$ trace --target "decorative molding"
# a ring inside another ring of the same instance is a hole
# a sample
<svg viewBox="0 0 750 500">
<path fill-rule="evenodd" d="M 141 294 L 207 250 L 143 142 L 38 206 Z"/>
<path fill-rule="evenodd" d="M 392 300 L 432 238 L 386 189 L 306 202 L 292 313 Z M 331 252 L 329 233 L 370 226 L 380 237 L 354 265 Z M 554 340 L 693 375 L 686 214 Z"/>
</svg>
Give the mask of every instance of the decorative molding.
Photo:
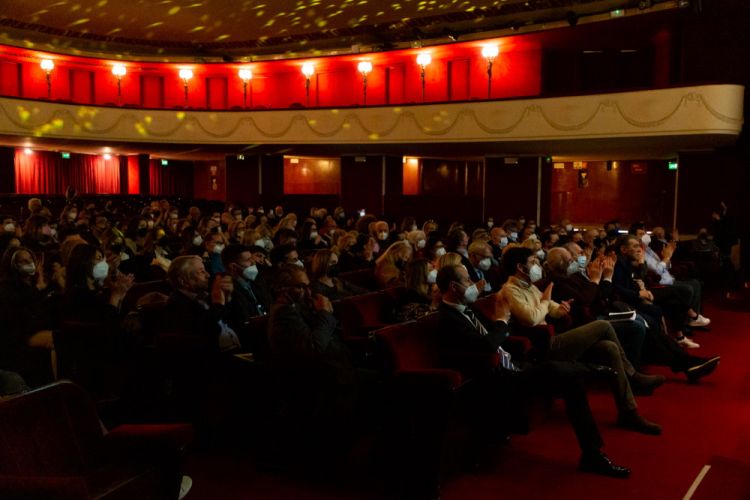
<svg viewBox="0 0 750 500">
<path fill-rule="evenodd" d="M 302 109 L 275 111 L 247 111 L 139 110 L 128 108 L 84 106 L 7 98 L 0 98 L 0 133 L 5 135 L 131 142 L 162 142 L 208 144 L 241 144 L 264 143 L 295 144 L 325 143 L 330 144 L 434 142 L 509 141 L 543 139 L 581 139 L 608 136 L 612 137 L 665 136 L 705 134 L 739 135 L 743 122 L 743 86 L 726 84 L 569 97 L 364 108 L 324 109 Z"/>
</svg>

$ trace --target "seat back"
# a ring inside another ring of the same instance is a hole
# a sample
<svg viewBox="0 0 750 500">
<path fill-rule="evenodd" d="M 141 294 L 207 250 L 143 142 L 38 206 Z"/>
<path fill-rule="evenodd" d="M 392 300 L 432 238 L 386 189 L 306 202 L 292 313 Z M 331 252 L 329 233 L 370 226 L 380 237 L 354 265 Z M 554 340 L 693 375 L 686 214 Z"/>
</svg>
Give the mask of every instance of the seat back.
<svg viewBox="0 0 750 500">
<path fill-rule="evenodd" d="M 438 345 L 429 323 L 424 321 L 409 321 L 380 329 L 374 332 L 375 337 L 382 343 L 388 353 L 393 371 L 406 371 L 429 370 L 439 368 L 440 359 Z"/>
<path fill-rule="evenodd" d="M 77 475 L 85 472 L 88 465 L 95 463 L 98 446 L 103 436 L 103 428 L 98 418 L 93 404 L 83 389 L 68 381 L 60 381 L 0 402 L 0 474 L 31 476 Z"/>
<path fill-rule="evenodd" d="M 365 336 L 374 330 L 395 322 L 393 311 L 394 304 L 393 299 L 381 291 L 345 298 L 334 305 L 334 313 L 342 326 L 343 337 L 360 337 Z"/>
<path fill-rule="evenodd" d="M 374 269 L 369 268 L 367 269 L 363 269 L 342 273 L 338 276 L 342 281 L 347 281 L 355 285 L 368 290 L 375 291 L 381 289 L 374 275 Z"/>
<path fill-rule="evenodd" d="M 135 310 L 139 300 L 146 295 L 150 293 L 156 292 L 167 295 L 171 294 L 171 288 L 167 280 L 157 280 L 134 284 L 128 291 L 123 299 L 121 310 L 124 312 L 129 312 Z"/>
</svg>

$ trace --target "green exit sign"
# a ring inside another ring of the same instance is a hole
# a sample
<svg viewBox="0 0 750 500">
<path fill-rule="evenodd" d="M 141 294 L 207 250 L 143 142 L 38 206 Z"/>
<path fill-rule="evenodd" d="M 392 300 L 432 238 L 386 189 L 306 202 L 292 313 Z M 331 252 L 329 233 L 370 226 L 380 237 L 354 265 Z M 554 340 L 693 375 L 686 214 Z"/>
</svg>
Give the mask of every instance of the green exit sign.
<svg viewBox="0 0 750 500">
<path fill-rule="evenodd" d="M 678 162 L 676 161 L 670 161 L 668 164 L 668 169 L 671 170 L 677 170 L 678 168 Z"/>
<path fill-rule="evenodd" d="M 70 159 L 71 154 L 68 152 L 61 152 L 61 157 L 64 159 Z"/>
<path fill-rule="evenodd" d="M 169 162 L 167 161 L 169 160 L 163 159 L 161 161 L 161 165 L 163 166 L 167 166 Z"/>
</svg>

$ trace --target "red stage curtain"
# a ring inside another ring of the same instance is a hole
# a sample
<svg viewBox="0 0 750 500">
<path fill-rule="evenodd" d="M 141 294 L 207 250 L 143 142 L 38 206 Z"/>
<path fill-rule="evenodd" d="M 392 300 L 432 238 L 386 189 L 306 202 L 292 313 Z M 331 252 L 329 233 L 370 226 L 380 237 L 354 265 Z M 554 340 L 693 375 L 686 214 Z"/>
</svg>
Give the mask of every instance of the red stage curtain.
<svg viewBox="0 0 750 500">
<path fill-rule="evenodd" d="M 17 149 L 15 154 L 16 192 L 20 194 L 64 194 L 68 186 L 73 186 L 79 193 L 100 194 L 119 194 L 120 179 L 119 172 L 119 161 L 115 156 L 106 161 L 103 156 L 87 155 L 73 155 L 68 159 L 62 159 L 59 153 L 36 151 L 31 154 L 27 154 L 21 149 Z"/>
<path fill-rule="evenodd" d="M 138 156 L 127 156 L 128 166 L 128 194 L 135 195 L 140 194 L 140 172 L 139 165 Z"/>
</svg>

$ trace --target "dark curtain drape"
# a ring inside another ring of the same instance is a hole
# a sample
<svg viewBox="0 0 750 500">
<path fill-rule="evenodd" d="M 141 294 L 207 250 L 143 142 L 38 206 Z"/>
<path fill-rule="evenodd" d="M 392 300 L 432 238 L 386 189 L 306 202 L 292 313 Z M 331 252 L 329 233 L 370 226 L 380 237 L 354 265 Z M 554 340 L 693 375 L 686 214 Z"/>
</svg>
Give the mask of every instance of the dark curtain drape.
<svg viewBox="0 0 750 500">
<path fill-rule="evenodd" d="M 68 186 L 73 186 L 79 193 L 100 194 L 118 194 L 120 189 L 119 160 L 114 156 L 109 159 L 95 155 L 73 155 L 68 159 L 63 159 L 59 153 L 40 151 L 35 151 L 28 155 L 22 149 L 16 149 L 14 160 L 16 179 L 16 194 L 64 194 Z"/>
<path fill-rule="evenodd" d="M 194 167 L 192 162 L 186 161 L 169 161 L 168 165 L 162 165 L 160 160 L 150 160 L 149 169 L 150 195 L 193 197 L 193 173 Z"/>
</svg>

